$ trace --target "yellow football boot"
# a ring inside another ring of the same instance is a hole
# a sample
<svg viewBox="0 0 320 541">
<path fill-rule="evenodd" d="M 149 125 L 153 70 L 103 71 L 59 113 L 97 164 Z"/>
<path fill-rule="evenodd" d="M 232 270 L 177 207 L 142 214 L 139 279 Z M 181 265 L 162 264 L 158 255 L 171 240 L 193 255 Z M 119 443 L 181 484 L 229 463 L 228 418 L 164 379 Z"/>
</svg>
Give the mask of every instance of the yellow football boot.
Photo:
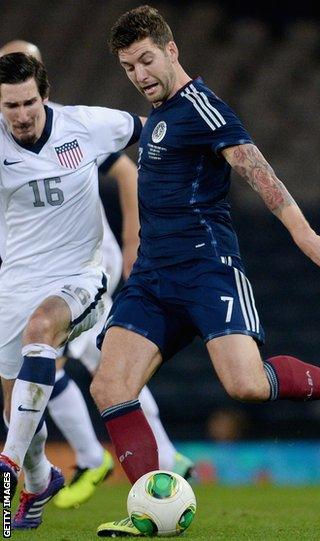
<svg viewBox="0 0 320 541">
<path fill-rule="evenodd" d="M 98 468 L 88 468 L 82 469 L 78 467 L 70 483 L 62 489 L 59 492 L 53 500 L 55 506 L 61 509 L 77 508 L 78 507 L 85 502 L 90 499 L 97 487 L 99 485 L 112 473 L 114 466 L 114 462 L 110 453 L 105 450 L 103 456 L 103 462 Z"/>
<path fill-rule="evenodd" d="M 145 535 L 139 531 L 133 524 L 129 517 L 119 521 L 108 522 L 100 525 L 97 529 L 97 535 L 100 537 L 142 537 Z"/>
</svg>

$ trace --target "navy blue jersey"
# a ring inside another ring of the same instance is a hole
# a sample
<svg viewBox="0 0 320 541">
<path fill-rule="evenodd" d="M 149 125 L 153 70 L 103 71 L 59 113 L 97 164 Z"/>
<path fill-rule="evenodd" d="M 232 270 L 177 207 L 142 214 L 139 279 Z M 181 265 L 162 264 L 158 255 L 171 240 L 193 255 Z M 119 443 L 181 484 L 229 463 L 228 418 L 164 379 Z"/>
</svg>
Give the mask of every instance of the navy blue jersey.
<svg viewBox="0 0 320 541">
<path fill-rule="evenodd" d="M 231 108 L 218 98 L 211 90 L 206 87 L 201 79 L 196 79 L 185 86 L 176 94 L 159 107 L 152 110 L 144 127 L 140 138 L 138 191 L 141 228 L 141 242 L 138 259 L 134 267 L 134 271 L 156 268 L 199 257 L 211 258 L 223 255 L 240 256 L 237 238 L 233 228 L 226 198 L 230 185 L 230 166 L 219 152 L 225 147 L 253 142 Z"/>
</svg>

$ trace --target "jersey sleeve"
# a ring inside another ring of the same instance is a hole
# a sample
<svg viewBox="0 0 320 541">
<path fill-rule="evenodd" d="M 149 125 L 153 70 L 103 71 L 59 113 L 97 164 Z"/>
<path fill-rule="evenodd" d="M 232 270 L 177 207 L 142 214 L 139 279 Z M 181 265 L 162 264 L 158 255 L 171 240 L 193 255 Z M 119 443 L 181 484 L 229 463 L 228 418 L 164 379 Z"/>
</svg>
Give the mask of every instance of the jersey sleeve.
<svg viewBox="0 0 320 541">
<path fill-rule="evenodd" d="M 253 143 L 252 139 L 240 120 L 234 112 L 228 105 L 213 94 L 210 95 L 201 92 L 184 95 L 192 105 L 192 127 L 190 124 L 189 135 L 191 144 L 209 146 L 215 154 L 219 154 L 223 148 L 248 143 Z"/>
<path fill-rule="evenodd" d="M 110 154 L 121 150 L 134 143 L 139 139 L 142 125 L 139 117 L 124 111 L 101 107 L 90 107 L 80 106 L 79 111 L 83 123 L 85 124 L 90 136 L 90 141 L 97 150 L 97 156 L 103 154 Z"/>
</svg>

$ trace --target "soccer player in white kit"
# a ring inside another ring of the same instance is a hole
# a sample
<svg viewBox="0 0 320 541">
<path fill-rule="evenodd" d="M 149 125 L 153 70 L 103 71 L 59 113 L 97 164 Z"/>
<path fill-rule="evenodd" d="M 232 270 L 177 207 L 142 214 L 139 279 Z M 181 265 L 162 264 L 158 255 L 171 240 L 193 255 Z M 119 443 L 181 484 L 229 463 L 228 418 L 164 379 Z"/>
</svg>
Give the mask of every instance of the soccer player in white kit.
<svg viewBox="0 0 320 541">
<path fill-rule="evenodd" d="M 0 370 L 4 399 L 4 416 L 10 423 L 4 448 L 0 458 L 0 469 L 2 476 L 9 473 L 13 494 L 22 465 L 27 465 L 26 490 L 22 492 L 19 508 L 13 520 L 13 528 L 37 527 L 41 523 L 43 506 L 63 485 L 64 480 L 60 471 L 49 463 L 44 454 L 45 428 L 42 417 L 54 385 L 55 375 L 55 363 L 60 347 L 94 325 L 104 311 L 103 298 L 105 294 L 107 281 L 102 264 L 101 247 L 103 229 L 98 191 L 98 161 L 138 140 L 142 120 L 128 113 L 99 107 L 67 107 L 54 111 L 45 105 L 48 96 L 49 84 L 44 66 L 34 58 L 20 53 L 13 53 L 0 58 L 0 103 L 2 115 L 0 122 L 0 196 L 7 229 L 6 252 L 0 273 Z M 35 454 L 32 446 L 38 438 L 42 445 L 37 444 L 37 465 L 31 464 Z"/>
<path fill-rule="evenodd" d="M 50 414 L 64 436 L 75 452 L 76 458 L 75 472 L 70 484 L 61 490 L 55 497 L 54 502 L 60 508 L 69 508 L 77 506 L 89 499 L 101 481 L 113 471 L 113 460 L 111 454 L 103 448 L 97 438 L 92 425 L 85 401 L 78 386 L 67 374 L 64 369 L 64 363 L 66 359 L 62 357 L 57 362 L 55 385 L 48 404 Z M 135 164 L 124 153 L 112 153 L 101 165 L 100 171 L 115 178 L 118 184 L 123 217 L 123 229 L 122 233 L 123 255 L 109 225 L 102 204 L 103 240 L 102 245 L 103 265 L 109 277 L 108 292 L 105 296 L 106 313 L 111 308 L 111 297 L 120 279 L 123 270 L 124 278 L 128 277 L 135 259 L 138 242 L 138 216 L 136 194 L 137 173 Z M 192 471 L 193 463 L 186 457 L 177 452 L 170 440 L 160 420 L 158 407 L 149 389 L 145 386 L 140 395 L 140 400 L 147 418 L 154 431 L 158 445 L 160 466 L 163 469 L 173 470 L 187 477 Z M 69 356 L 80 359 L 92 375 L 96 371 L 100 358 L 100 353 L 96 347 L 95 340 L 105 320 L 105 315 L 94 327 L 69 343 L 68 350 Z M 3 46 L 0 50 L 0 56 L 14 52 L 29 54 L 42 61 L 40 51 L 34 44 L 21 40 L 15 40 Z M 5 223 L 0 212 L 0 254 L 3 258 L 5 251 Z M 63 106 L 48 102 L 49 106 L 54 108 Z"/>
</svg>

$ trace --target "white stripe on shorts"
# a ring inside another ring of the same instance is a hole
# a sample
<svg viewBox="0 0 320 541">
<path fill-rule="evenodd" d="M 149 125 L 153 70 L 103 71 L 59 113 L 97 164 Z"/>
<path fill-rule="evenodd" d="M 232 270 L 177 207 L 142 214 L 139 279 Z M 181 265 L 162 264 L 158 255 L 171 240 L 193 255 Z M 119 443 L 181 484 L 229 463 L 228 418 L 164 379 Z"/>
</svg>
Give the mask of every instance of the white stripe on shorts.
<svg viewBox="0 0 320 541">
<path fill-rule="evenodd" d="M 258 313 L 255 305 L 255 301 L 253 293 L 252 287 L 249 280 L 245 277 L 246 282 L 248 287 L 251 304 L 251 305 L 255 320 L 256 332 L 260 332 L 260 322 Z"/>
<path fill-rule="evenodd" d="M 241 308 L 243 316 L 246 326 L 247 330 L 259 333 L 259 319 L 257 311 L 255 305 L 253 294 L 251 286 L 248 280 L 244 274 L 236 268 L 234 268 L 235 277 L 239 298 Z"/>
<path fill-rule="evenodd" d="M 226 256 L 222 256 L 220 257 L 222 262 L 223 263 L 229 266 L 232 266 L 232 257 L 230 256 L 224 257 Z"/>
</svg>

